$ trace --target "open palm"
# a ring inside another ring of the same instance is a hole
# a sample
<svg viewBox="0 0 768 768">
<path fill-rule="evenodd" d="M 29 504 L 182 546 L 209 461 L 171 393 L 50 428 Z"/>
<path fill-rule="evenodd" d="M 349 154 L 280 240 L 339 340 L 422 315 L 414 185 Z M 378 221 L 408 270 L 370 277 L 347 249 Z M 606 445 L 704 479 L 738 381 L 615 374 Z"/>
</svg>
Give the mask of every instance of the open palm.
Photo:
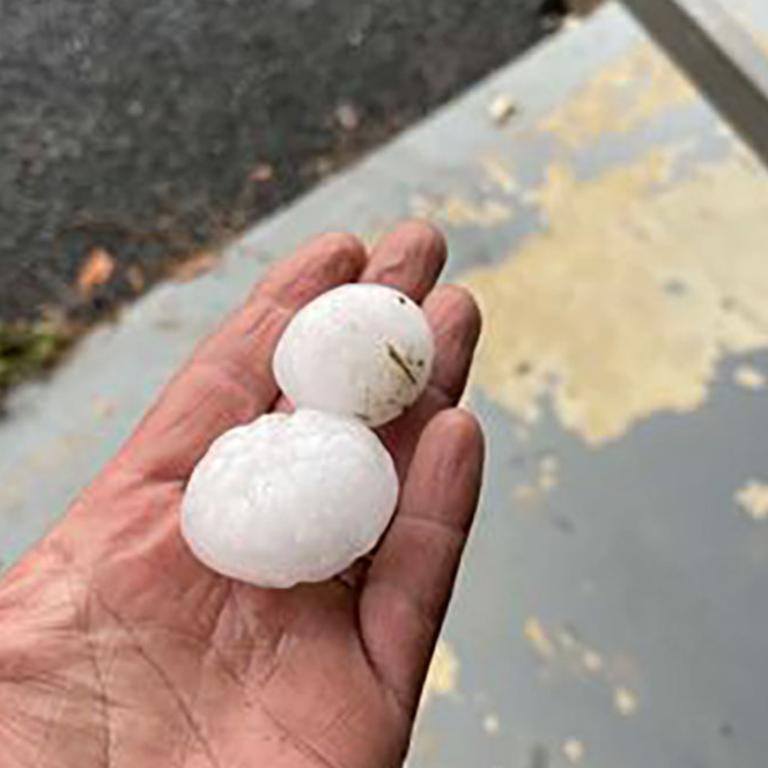
<svg viewBox="0 0 768 768">
<path fill-rule="evenodd" d="M 411 221 L 382 239 L 370 255 L 350 235 L 323 235 L 277 266 L 175 377 L 130 440 L 48 537 L 6 576 L 0 586 L 0 732 L 4 766 L 103 768 L 158 766 L 381 768 L 399 765 L 404 758 L 424 676 L 442 620 L 476 502 L 482 463 L 482 435 L 472 416 L 452 407 L 461 395 L 479 329 L 479 315 L 470 297 L 458 287 L 432 289 L 446 255 L 442 238 L 429 226 Z M 333 581 L 281 591 L 259 589 L 210 572 L 190 555 L 179 535 L 178 514 L 185 483 L 196 462 L 220 433 L 274 408 L 285 408 L 271 374 L 271 352 L 292 314 L 311 298 L 338 284 L 359 279 L 394 285 L 423 303 L 438 343 L 433 379 L 420 401 L 403 418 L 381 430 L 404 482 L 398 513 L 375 554 Z"/>
</svg>

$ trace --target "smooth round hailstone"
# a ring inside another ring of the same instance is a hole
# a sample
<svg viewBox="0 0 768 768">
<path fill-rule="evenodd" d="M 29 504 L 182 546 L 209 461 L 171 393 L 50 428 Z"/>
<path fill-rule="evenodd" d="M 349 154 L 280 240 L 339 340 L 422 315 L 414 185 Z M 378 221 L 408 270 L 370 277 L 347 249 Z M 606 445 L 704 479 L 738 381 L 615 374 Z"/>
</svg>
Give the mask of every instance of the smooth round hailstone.
<svg viewBox="0 0 768 768">
<path fill-rule="evenodd" d="M 368 426 L 375 427 L 394 419 L 416 400 L 425 387 L 430 374 L 434 351 L 433 336 L 422 309 L 405 295 L 389 287 L 372 284 L 347 284 L 321 295 L 298 312 L 287 327 L 277 347 L 273 362 L 274 373 L 280 387 L 296 406 L 332 412 L 361 419 Z"/>
<path fill-rule="evenodd" d="M 309 410 L 300 410 L 292 414 L 279 413 L 262 416 L 251 424 L 234 428 L 217 439 L 194 470 L 184 496 L 181 513 L 181 532 L 197 558 L 214 570 L 225 575 L 265 587 L 289 587 L 299 582 L 322 581 L 340 572 L 375 545 L 388 524 L 396 506 L 399 488 L 393 461 L 375 434 L 355 419 Z"/>
</svg>

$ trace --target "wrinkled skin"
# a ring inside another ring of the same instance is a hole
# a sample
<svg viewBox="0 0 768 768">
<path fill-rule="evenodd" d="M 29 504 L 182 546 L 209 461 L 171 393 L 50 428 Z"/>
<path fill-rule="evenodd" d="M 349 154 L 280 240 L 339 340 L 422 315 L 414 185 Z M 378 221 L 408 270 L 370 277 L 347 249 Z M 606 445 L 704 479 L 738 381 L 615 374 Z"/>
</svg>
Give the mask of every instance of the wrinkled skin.
<svg viewBox="0 0 768 768">
<path fill-rule="evenodd" d="M 471 298 L 459 288 L 432 288 L 446 255 L 442 238 L 426 224 L 410 221 L 383 238 L 370 255 L 349 235 L 323 235 L 277 266 L 170 383 L 126 445 L 73 506 L 61 523 L 0 582 L 0 764 L 5 768 L 137 768 L 141 766 L 296 768 L 387 768 L 403 761 L 424 677 L 446 607 L 476 502 L 482 465 L 482 436 L 471 415 L 453 407 L 462 391 L 479 330 L 479 315 Z M 396 461 L 404 485 L 397 515 L 375 554 L 335 580 L 285 591 L 263 590 L 216 575 L 194 560 L 179 535 L 178 512 L 186 479 L 215 436 L 270 409 L 289 407 L 280 397 L 270 371 L 272 351 L 291 314 L 313 297 L 335 285 L 358 279 L 394 285 L 421 301 L 435 331 L 438 350 L 432 382 L 417 406 L 381 432 Z"/>
</svg>

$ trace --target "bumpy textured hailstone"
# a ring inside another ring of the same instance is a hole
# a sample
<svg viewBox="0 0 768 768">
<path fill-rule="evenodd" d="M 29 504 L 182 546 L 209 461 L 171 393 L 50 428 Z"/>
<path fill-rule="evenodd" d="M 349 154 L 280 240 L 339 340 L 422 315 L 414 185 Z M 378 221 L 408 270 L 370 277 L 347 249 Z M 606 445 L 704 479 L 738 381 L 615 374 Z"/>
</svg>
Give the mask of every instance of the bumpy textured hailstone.
<svg viewBox="0 0 768 768">
<path fill-rule="evenodd" d="M 356 419 L 309 410 L 300 410 L 293 414 L 271 414 L 229 431 L 216 440 L 193 473 L 182 504 L 181 526 L 184 538 L 199 559 L 218 573 L 266 587 L 290 587 L 298 582 L 323 580 L 335 575 L 373 547 L 388 524 L 397 502 L 398 482 L 392 459 L 374 434 Z"/>
<path fill-rule="evenodd" d="M 375 427 L 395 418 L 414 402 L 426 385 L 431 369 L 434 345 L 431 331 L 421 308 L 400 292 L 382 285 L 350 284 L 332 290 L 320 296 L 297 313 L 282 336 L 275 353 L 273 365 L 278 385 L 297 406 L 357 417 L 369 426 Z"/>
</svg>

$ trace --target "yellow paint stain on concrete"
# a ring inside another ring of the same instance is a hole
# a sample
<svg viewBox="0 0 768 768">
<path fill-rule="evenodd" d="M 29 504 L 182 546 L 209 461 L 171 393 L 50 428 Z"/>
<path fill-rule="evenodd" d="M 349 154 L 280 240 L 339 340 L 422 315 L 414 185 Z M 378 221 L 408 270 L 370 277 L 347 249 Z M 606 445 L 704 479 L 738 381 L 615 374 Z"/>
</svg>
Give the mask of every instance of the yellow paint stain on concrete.
<svg viewBox="0 0 768 768">
<path fill-rule="evenodd" d="M 614 706 L 618 713 L 625 717 L 629 717 L 633 715 L 637 712 L 638 706 L 637 696 L 630 690 L 623 686 L 619 686 L 614 689 L 613 700 Z"/>
<path fill-rule="evenodd" d="M 745 484 L 741 489 L 737 491 L 734 497 L 737 504 L 748 516 L 757 521 L 761 521 L 768 520 L 768 484 L 757 480 L 752 479 Z"/>
<path fill-rule="evenodd" d="M 539 501 L 556 487 L 559 482 L 560 463 L 558 457 L 551 455 L 546 455 L 538 461 L 536 478 L 531 482 L 517 484 L 513 489 L 513 498 L 519 502 L 535 502 Z"/>
<path fill-rule="evenodd" d="M 752 366 L 746 365 L 741 365 L 734 370 L 733 377 L 734 382 L 739 386 L 747 390 L 756 391 L 764 389 L 768 381 L 765 374 Z"/>
<path fill-rule="evenodd" d="M 104 419 L 108 418 L 114 414 L 116 410 L 116 404 L 110 399 L 102 397 L 96 397 L 93 401 L 92 406 L 95 416 L 99 419 Z"/>
<path fill-rule="evenodd" d="M 602 657 L 596 652 L 592 650 L 586 650 L 582 655 L 581 662 L 585 670 L 593 674 L 601 672 L 603 668 L 604 664 Z"/>
<path fill-rule="evenodd" d="M 536 486 L 525 483 L 517 485 L 513 488 L 513 496 L 516 501 L 521 502 L 531 502 L 537 500 L 540 494 L 539 490 Z"/>
<path fill-rule="evenodd" d="M 530 441 L 530 428 L 524 424 L 518 423 L 514 425 L 514 432 L 516 440 L 520 443 L 526 443 Z"/>
<path fill-rule="evenodd" d="M 500 722 L 498 716 L 492 713 L 488 713 L 483 719 L 483 723 L 482 723 L 484 732 L 489 735 L 496 735 L 500 729 Z"/>
<path fill-rule="evenodd" d="M 511 206 L 501 200 L 493 199 L 471 200 L 455 194 L 451 194 L 440 198 L 429 198 L 422 196 L 415 196 L 411 201 L 411 213 L 415 216 L 431 219 L 437 222 L 457 227 L 475 226 L 480 227 L 492 227 L 512 219 L 515 213 Z"/>
<path fill-rule="evenodd" d="M 523 628 L 523 635 L 537 656 L 543 659 L 549 659 L 555 656 L 556 651 L 554 643 L 540 621 L 537 617 L 529 617 L 525 622 Z"/>
<path fill-rule="evenodd" d="M 768 220 L 768 175 L 744 152 L 703 168 L 686 180 L 670 183 L 670 168 L 675 152 L 656 152 L 590 180 L 578 181 L 566 165 L 554 165 L 537 197 L 548 228 L 530 237 L 501 264 L 471 271 L 462 280 L 477 296 L 485 315 L 485 329 L 472 382 L 526 423 L 536 422 L 543 397 L 549 397 L 562 424 L 594 446 L 619 437 L 634 423 L 658 412 L 689 412 L 703 405 L 719 362 L 726 354 L 751 352 L 768 346 Z"/>
<path fill-rule="evenodd" d="M 538 485 L 541 491 L 546 492 L 553 490 L 557 485 L 559 481 L 560 462 L 556 456 L 548 455 L 543 457 L 539 463 L 538 474 Z"/>
<path fill-rule="evenodd" d="M 453 648 L 447 641 L 439 640 L 436 647 L 429 669 L 422 694 L 421 705 L 423 707 L 433 696 L 447 696 L 457 693 L 460 665 L 459 660 Z"/>
<path fill-rule="evenodd" d="M 578 639 L 574 633 L 568 628 L 561 627 L 556 631 L 557 640 L 560 646 L 567 652 L 573 652 L 579 643 Z"/>
<path fill-rule="evenodd" d="M 511 195 L 519 191 L 519 186 L 513 171 L 503 161 L 496 157 L 490 156 L 481 159 L 481 166 L 487 179 L 507 195 Z"/>
<path fill-rule="evenodd" d="M 574 738 L 569 738 L 561 745 L 561 751 L 566 760 L 573 765 L 581 764 L 586 753 L 585 745 L 581 740 Z"/>
<path fill-rule="evenodd" d="M 687 103 L 696 99 L 696 91 L 686 79 L 658 49 L 650 44 L 641 44 L 611 67 L 606 68 L 582 88 L 562 107 L 541 122 L 540 130 L 551 133 L 567 146 L 575 149 L 587 145 L 609 133 L 617 134 L 626 133 L 657 116 L 664 111 Z"/>
</svg>

